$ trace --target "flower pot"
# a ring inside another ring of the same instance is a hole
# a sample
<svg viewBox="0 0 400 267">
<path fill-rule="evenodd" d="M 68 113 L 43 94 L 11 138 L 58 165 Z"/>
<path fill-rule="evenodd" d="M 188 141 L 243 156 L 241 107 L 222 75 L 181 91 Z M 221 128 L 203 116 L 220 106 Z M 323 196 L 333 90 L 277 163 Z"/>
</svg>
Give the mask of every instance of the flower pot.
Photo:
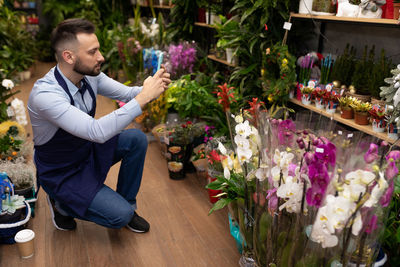
<svg viewBox="0 0 400 267">
<path fill-rule="evenodd" d="M 221 190 L 207 189 L 209 197 L 209 201 L 213 204 L 217 202 L 220 198 L 219 197 L 215 197 L 219 194 L 223 192 Z M 208 179 L 208 183 L 212 183 L 211 182 L 216 180 L 217 179 L 210 176 L 208 176 L 207 179 Z"/>
<path fill-rule="evenodd" d="M 170 179 L 176 180 L 180 180 L 185 178 L 184 162 L 186 149 L 185 150 L 185 146 L 180 145 L 176 144 L 169 144 L 167 147 L 167 162 L 169 174 Z"/>
<path fill-rule="evenodd" d="M 372 128 L 374 132 L 380 133 L 384 132 L 386 127 L 386 123 L 384 119 L 373 119 L 372 122 Z"/>
<path fill-rule="evenodd" d="M 393 3 L 393 19 L 398 20 L 399 18 L 400 3 Z"/>
<path fill-rule="evenodd" d="M 354 117 L 355 123 L 361 125 L 367 125 L 369 124 L 368 117 L 368 113 L 359 112 L 355 112 Z"/>
<path fill-rule="evenodd" d="M 315 15 L 335 15 L 336 11 L 336 5 L 333 4 L 331 0 L 314 0 L 312 6 L 312 14 Z"/>
<path fill-rule="evenodd" d="M 311 94 L 302 94 L 302 98 L 301 99 L 303 104 L 306 105 L 310 105 L 311 103 Z"/>
<path fill-rule="evenodd" d="M 234 64 L 234 57 L 233 52 L 234 54 L 234 49 L 232 48 L 226 48 L 226 59 L 228 63 L 233 64 Z"/>
<path fill-rule="evenodd" d="M 351 109 L 343 109 L 342 107 L 341 112 L 341 117 L 345 119 L 353 119 L 354 117 L 354 113 L 353 109 L 349 108 Z"/>
<path fill-rule="evenodd" d="M 322 98 L 316 98 L 315 100 L 315 104 L 316 108 L 324 110 L 322 109 L 325 109 L 325 105 Z"/>
<path fill-rule="evenodd" d="M 311 13 L 312 10 L 313 0 L 300 0 L 299 7 L 299 13 L 302 14 L 307 14 Z"/>
<path fill-rule="evenodd" d="M 329 101 L 326 106 L 326 112 L 330 114 L 334 114 L 336 111 L 336 110 L 338 103 L 333 101 Z"/>
</svg>

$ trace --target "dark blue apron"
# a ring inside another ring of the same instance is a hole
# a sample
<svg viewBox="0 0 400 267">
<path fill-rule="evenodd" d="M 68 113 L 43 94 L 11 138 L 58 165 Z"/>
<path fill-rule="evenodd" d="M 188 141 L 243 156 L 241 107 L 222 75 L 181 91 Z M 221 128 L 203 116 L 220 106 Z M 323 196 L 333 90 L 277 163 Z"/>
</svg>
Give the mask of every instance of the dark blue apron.
<svg viewBox="0 0 400 267">
<path fill-rule="evenodd" d="M 119 135 L 115 136 L 103 144 L 95 143 L 75 136 L 59 128 L 55 135 L 46 144 L 35 146 L 35 153 L 34 158 L 37 169 L 38 182 L 51 197 L 72 209 L 74 212 L 83 217 L 86 211 L 96 194 L 102 186 L 106 178 L 108 172 L 113 163 L 113 158 Z M 65 91 L 69 96 L 72 105 L 74 105 L 74 101 L 66 83 L 59 72 L 56 67 L 54 73 L 58 83 Z M 88 114 L 94 118 L 96 106 L 96 97 L 89 83 L 85 79 L 83 82 L 92 97 L 93 104 L 91 109 Z"/>
</svg>

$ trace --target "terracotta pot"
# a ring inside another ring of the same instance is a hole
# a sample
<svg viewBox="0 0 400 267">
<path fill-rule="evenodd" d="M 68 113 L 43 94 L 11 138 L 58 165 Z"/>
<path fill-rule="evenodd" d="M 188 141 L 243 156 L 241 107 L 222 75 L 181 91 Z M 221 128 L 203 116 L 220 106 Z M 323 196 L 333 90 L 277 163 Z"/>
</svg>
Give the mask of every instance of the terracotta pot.
<svg viewBox="0 0 400 267">
<path fill-rule="evenodd" d="M 354 117 L 355 123 L 361 125 L 368 125 L 369 123 L 368 117 L 368 113 L 355 112 Z"/>
<path fill-rule="evenodd" d="M 397 20 L 398 18 L 399 20 L 399 15 L 400 11 L 399 13 L 400 7 L 400 3 L 393 3 L 393 19 Z"/>
<path fill-rule="evenodd" d="M 345 119 L 353 119 L 354 117 L 354 113 L 353 109 L 341 109 L 341 117 Z"/>
</svg>

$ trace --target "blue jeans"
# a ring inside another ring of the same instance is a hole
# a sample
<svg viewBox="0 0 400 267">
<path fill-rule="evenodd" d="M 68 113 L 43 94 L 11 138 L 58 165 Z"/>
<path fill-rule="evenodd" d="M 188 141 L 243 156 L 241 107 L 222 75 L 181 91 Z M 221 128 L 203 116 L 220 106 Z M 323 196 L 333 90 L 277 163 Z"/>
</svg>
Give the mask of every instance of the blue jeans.
<svg viewBox="0 0 400 267">
<path fill-rule="evenodd" d="M 127 129 L 122 132 L 118 139 L 118 144 L 114 154 L 114 158 L 113 165 L 121 160 L 121 166 L 119 172 L 116 192 L 104 184 L 91 203 L 84 217 L 78 215 L 61 203 L 56 203 L 57 208 L 61 214 L 71 216 L 80 219 L 90 221 L 103 226 L 111 228 L 121 228 L 129 223 L 136 209 L 136 196 L 139 190 L 141 182 L 147 146 L 147 137 L 143 132 L 137 129 Z"/>
</svg>

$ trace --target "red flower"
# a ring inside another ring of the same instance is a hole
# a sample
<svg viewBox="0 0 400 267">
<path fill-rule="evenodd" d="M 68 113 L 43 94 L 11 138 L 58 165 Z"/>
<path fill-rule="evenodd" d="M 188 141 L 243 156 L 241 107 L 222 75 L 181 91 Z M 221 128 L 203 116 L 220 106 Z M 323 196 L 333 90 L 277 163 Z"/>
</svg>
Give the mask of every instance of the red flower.
<svg viewBox="0 0 400 267">
<path fill-rule="evenodd" d="M 252 101 L 249 101 L 250 108 L 248 110 L 251 115 L 253 119 L 252 118 L 252 123 L 256 126 L 257 126 L 257 122 L 256 117 L 262 105 L 263 107 L 264 103 L 265 102 L 259 100 L 258 98 L 252 98 Z"/>
<path fill-rule="evenodd" d="M 230 87 L 228 88 L 226 82 L 225 84 L 221 86 L 221 85 L 218 86 L 219 90 L 218 90 L 213 93 L 216 93 L 218 97 L 218 103 L 222 105 L 225 112 L 230 110 L 230 105 L 231 101 L 232 101 L 236 102 L 233 90 L 234 88 L 235 87 Z"/>
<path fill-rule="evenodd" d="M 221 160 L 220 156 L 217 152 L 216 150 L 212 150 L 207 157 L 210 160 L 208 161 L 215 162 L 220 162 Z"/>
<path fill-rule="evenodd" d="M 267 24 L 264 24 L 266 32 L 267 30 L 268 32 L 268 28 Z"/>
</svg>

